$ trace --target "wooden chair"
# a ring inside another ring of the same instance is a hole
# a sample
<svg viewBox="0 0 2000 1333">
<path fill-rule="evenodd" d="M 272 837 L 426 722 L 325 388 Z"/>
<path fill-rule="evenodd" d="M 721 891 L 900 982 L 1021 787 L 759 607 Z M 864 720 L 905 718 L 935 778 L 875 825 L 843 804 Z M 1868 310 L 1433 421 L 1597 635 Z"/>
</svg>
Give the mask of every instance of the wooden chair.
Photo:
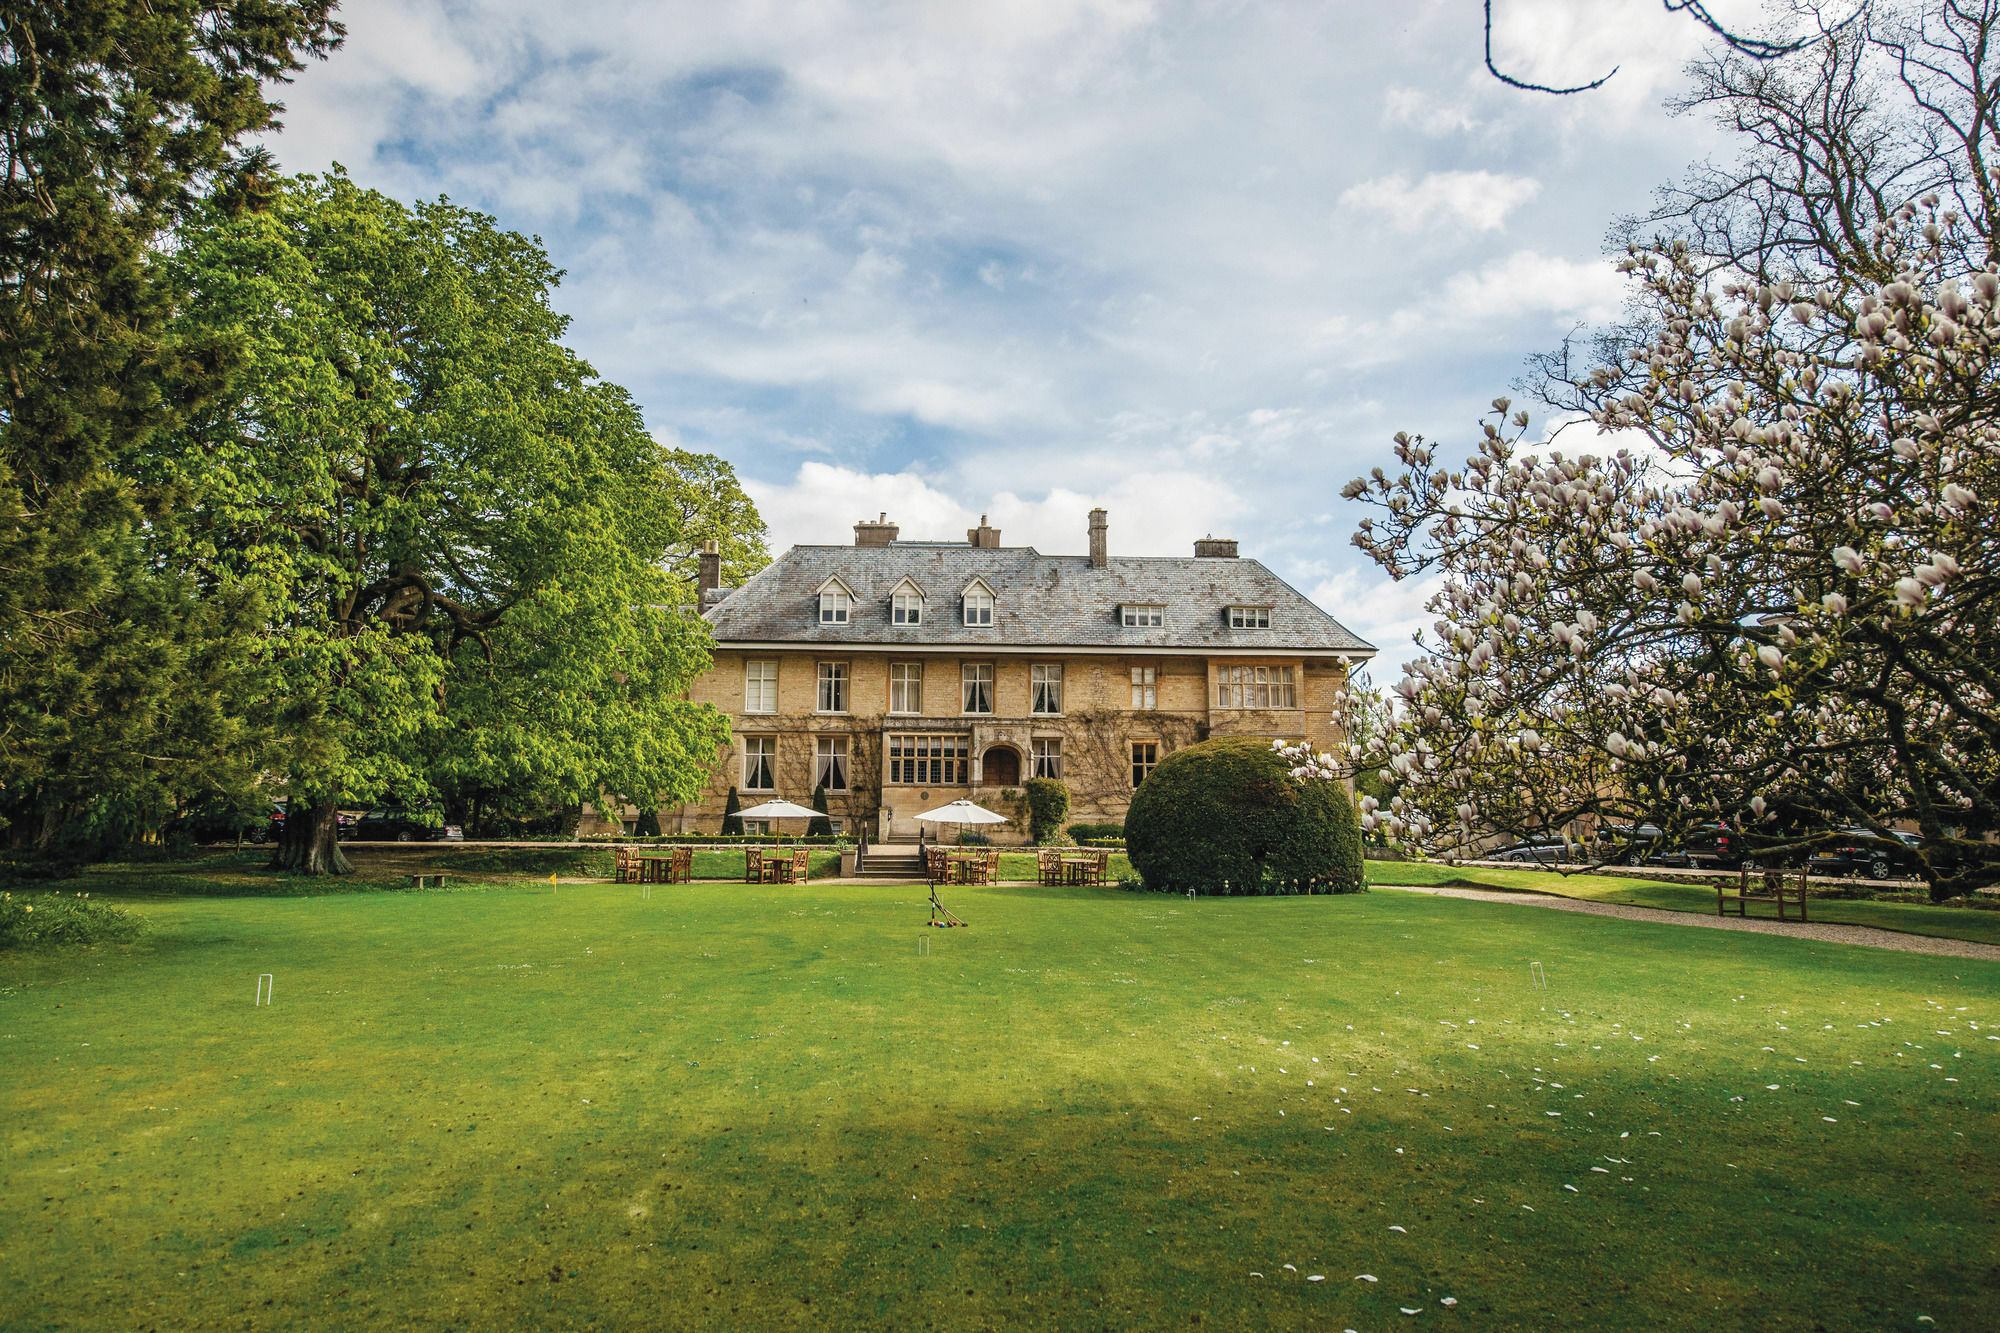
<svg viewBox="0 0 2000 1333">
<path fill-rule="evenodd" d="M 1062 885 L 1064 873 L 1061 850 L 1056 848 L 1040 848 L 1037 855 L 1038 882 L 1044 886 Z"/>
<path fill-rule="evenodd" d="M 678 847 L 672 849 L 667 882 L 686 884 L 692 882 L 692 873 L 693 849 L 689 847 Z"/>
<path fill-rule="evenodd" d="M 1000 862 L 1000 853 L 997 847 L 989 850 L 984 854 L 985 883 L 996 884 L 999 878 Z"/>
<path fill-rule="evenodd" d="M 809 879 L 810 850 L 806 848 L 798 848 L 791 855 L 787 881 L 796 884 L 806 883 Z"/>
<path fill-rule="evenodd" d="M 614 870 L 614 882 L 621 883 L 636 882 L 637 875 L 631 848 L 624 845 L 619 845 L 614 848 L 615 865 Z"/>
<path fill-rule="evenodd" d="M 1102 887 L 1106 883 L 1110 851 L 1103 849 L 1097 849 L 1094 854 L 1094 864 L 1091 871 L 1090 883 L 1095 886 Z"/>
<path fill-rule="evenodd" d="M 746 860 L 745 883 L 765 883 L 765 859 L 763 849 L 755 847 L 745 847 Z"/>
<path fill-rule="evenodd" d="M 924 851 L 927 879 L 933 883 L 945 882 L 948 877 L 950 861 L 949 855 L 945 848 L 932 844 L 924 846 Z"/>
<path fill-rule="evenodd" d="M 1732 904 L 1737 915 L 1747 917 L 1747 903 L 1754 901 L 1773 902 L 1776 906 L 1779 921 L 1787 920 L 1787 906 L 1797 905 L 1800 922 L 1809 922 L 1807 903 L 1807 868 L 1801 867 L 1796 884 L 1787 887 L 1783 870 L 1765 869 L 1753 889 L 1748 865 L 1741 868 L 1733 900 L 1729 898 L 1726 881 L 1717 883 L 1718 916 L 1726 915 Z"/>
</svg>

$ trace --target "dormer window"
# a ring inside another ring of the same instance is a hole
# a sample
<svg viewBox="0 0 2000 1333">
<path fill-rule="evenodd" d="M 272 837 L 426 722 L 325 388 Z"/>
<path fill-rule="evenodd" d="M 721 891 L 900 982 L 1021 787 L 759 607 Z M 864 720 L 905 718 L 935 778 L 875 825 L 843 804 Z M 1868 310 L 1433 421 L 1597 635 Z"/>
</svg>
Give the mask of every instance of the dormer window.
<svg viewBox="0 0 2000 1333">
<path fill-rule="evenodd" d="M 1235 629 L 1270 629 L 1270 608 L 1253 606 L 1231 606 L 1229 610 L 1229 626 Z"/>
<path fill-rule="evenodd" d="M 822 625 L 845 625 L 850 623 L 854 598 L 850 589 L 836 577 L 829 580 L 818 589 L 818 623 Z"/>
<path fill-rule="evenodd" d="M 982 580 L 976 579 L 968 585 L 962 594 L 963 608 L 963 623 L 969 627 L 991 627 L 993 623 L 995 600 L 991 589 Z"/>
<path fill-rule="evenodd" d="M 913 626 L 923 624 L 924 593 L 915 584 L 906 579 L 892 593 L 891 622 L 897 626 Z"/>
<path fill-rule="evenodd" d="M 1164 607 L 1157 604 L 1126 604 L 1121 607 L 1121 622 L 1124 627 L 1162 627 Z"/>
</svg>

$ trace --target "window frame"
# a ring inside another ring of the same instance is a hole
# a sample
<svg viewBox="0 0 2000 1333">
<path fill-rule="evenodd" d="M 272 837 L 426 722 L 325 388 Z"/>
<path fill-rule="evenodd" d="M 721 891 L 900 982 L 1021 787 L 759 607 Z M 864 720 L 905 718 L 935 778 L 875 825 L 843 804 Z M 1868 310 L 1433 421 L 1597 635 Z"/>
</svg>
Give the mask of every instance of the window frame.
<svg viewBox="0 0 2000 1333">
<path fill-rule="evenodd" d="M 924 663 L 920 661 L 891 662 L 889 672 L 889 690 L 887 711 L 890 716 L 921 716 L 924 678 Z M 898 690 L 902 690 L 904 706 L 898 707 Z M 914 702 L 909 696 L 913 686 L 915 695 Z"/>
<path fill-rule="evenodd" d="M 1271 608 L 1267 606 L 1243 605 L 1231 605 L 1228 610 L 1229 626 L 1233 629 L 1259 629 L 1268 630 L 1271 626 Z"/>
<path fill-rule="evenodd" d="M 1131 667 L 1131 683 L 1133 694 L 1132 709 L 1136 711 L 1150 711 L 1158 709 L 1157 681 L 1158 677 L 1158 667 L 1141 665 Z"/>
<path fill-rule="evenodd" d="M 1032 737 L 1030 742 L 1032 777 L 1047 779 L 1062 781 L 1062 741 L 1060 737 Z"/>
<path fill-rule="evenodd" d="M 884 770 L 885 785 L 911 787 L 961 787 L 970 785 L 970 763 L 971 739 L 969 734 L 920 732 L 908 733 L 890 732 L 885 743 Z"/>
<path fill-rule="evenodd" d="M 816 683 L 816 712 L 825 715 L 845 715 L 850 711 L 847 705 L 851 676 L 848 663 L 844 661 L 822 660 L 817 662 Z M 835 706 L 828 706 L 830 684 Z"/>
<path fill-rule="evenodd" d="M 1158 628 L 1164 625 L 1164 604 L 1120 604 L 1120 626 L 1128 628 Z"/>
<path fill-rule="evenodd" d="M 1129 746 L 1132 786 L 1135 791 L 1158 765 L 1160 761 L 1160 742 L 1152 739 L 1130 741 Z M 1142 749 L 1147 752 L 1145 758 L 1140 757 Z"/>
<path fill-rule="evenodd" d="M 746 659 L 744 665 L 744 699 L 743 712 L 748 715 L 765 715 L 778 713 L 779 660 L 775 659 Z M 759 687 L 759 698 L 763 695 L 763 687 L 768 686 L 769 706 L 753 706 L 751 692 L 753 684 Z M 768 677 L 763 676 L 761 670 L 753 677 L 753 669 L 768 668 Z"/>
<path fill-rule="evenodd" d="M 982 585 L 978 587 L 968 587 L 962 597 L 962 622 L 967 628 L 989 628 L 993 626 L 997 599 L 993 593 Z M 975 618 L 975 611 L 982 613 Z"/>
<path fill-rule="evenodd" d="M 891 595 L 891 626 L 917 626 L 923 624 L 924 598 L 920 592 L 899 590 Z"/>
<path fill-rule="evenodd" d="M 818 595 L 818 623 L 823 626 L 832 625 L 849 625 L 852 620 L 853 596 L 843 587 L 830 587 L 821 589 Z"/>
<path fill-rule="evenodd" d="M 773 735 L 742 736 L 741 788 L 745 791 L 776 792 L 777 737 Z M 757 785 L 753 778 L 754 773 L 768 778 L 768 785 Z"/>
<path fill-rule="evenodd" d="M 962 662 L 961 667 L 961 716 L 995 716 L 997 685 L 995 664 L 991 662 Z M 969 706 L 972 702 L 972 689 L 983 682 L 986 708 L 976 709 Z M 984 672 L 983 681 L 972 673 Z"/>
<path fill-rule="evenodd" d="M 1031 691 L 1029 712 L 1031 716 L 1055 717 L 1063 715 L 1063 663 L 1035 663 L 1031 665 Z M 1055 706 L 1047 708 L 1041 706 L 1046 700 Z"/>
<path fill-rule="evenodd" d="M 815 738 L 814 767 L 815 788 L 824 787 L 828 793 L 845 793 L 851 790 L 848 776 L 851 765 L 852 749 L 850 737 L 843 736 L 820 736 Z M 829 780 L 837 777 L 837 782 Z"/>
<path fill-rule="evenodd" d="M 1217 667 L 1216 709 L 1236 711 L 1297 711 L 1297 674 L 1291 664 L 1259 664 L 1230 664 Z"/>
</svg>

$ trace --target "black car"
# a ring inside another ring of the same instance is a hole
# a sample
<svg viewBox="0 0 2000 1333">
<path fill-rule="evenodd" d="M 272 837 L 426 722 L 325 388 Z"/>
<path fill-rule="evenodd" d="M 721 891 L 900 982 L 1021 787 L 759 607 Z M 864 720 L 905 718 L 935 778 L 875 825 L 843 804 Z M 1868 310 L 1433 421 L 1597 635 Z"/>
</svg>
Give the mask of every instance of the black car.
<svg viewBox="0 0 2000 1333">
<path fill-rule="evenodd" d="M 271 810 L 268 818 L 253 836 L 253 840 L 260 843 L 281 841 L 288 812 L 288 803 L 284 801 L 271 802 Z M 346 839 L 352 836 L 357 817 L 348 811 L 336 811 L 336 839 Z"/>
<path fill-rule="evenodd" d="M 394 807 L 371 809 L 356 822 L 352 836 L 357 840 L 409 842 L 441 840 L 456 841 L 464 839 L 460 826 L 442 824 L 433 812 Z"/>
<path fill-rule="evenodd" d="M 1920 841 L 1915 835 L 1898 831 L 1886 838 L 1864 827 L 1849 827 L 1838 830 L 1838 839 L 1814 850 L 1808 862 L 1808 873 L 1823 876 L 1850 875 L 1882 880 L 1920 876 L 1923 869 L 1923 862 L 1917 851 Z"/>
</svg>

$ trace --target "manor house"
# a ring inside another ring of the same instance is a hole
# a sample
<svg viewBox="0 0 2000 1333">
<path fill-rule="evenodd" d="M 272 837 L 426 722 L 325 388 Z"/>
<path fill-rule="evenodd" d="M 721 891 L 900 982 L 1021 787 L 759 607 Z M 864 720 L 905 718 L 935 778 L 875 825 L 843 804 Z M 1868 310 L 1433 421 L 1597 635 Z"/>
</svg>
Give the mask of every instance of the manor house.
<svg viewBox="0 0 2000 1333">
<path fill-rule="evenodd" d="M 916 813 L 966 796 L 1016 819 L 997 829 L 996 841 L 1026 838 L 1022 781 L 1037 776 L 1061 779 L 1072 791 L 1071 821 L 1121 822 L 1133 789 L 1173 749 L 1215 735 L 1304 739 L 1325 750 L 1340 741 L 1331 710 L 1350 669 L 1376 651 L 1256 560 L 1239 558 L 1235 540 L 1195 541 L 1191 558 L 1112 556 L 1106 511 L 1090 512 L 1087 556 L 1045 555 L 1031 547 L 1007 547 L 983 518 L 964 542 L 902 541 L 887 516 L 857 524 L 853 546 L 795 546 L 739 588 L 717 588 L 719 558 L 701 559 L 700 602 L 714 638 L 714 664 L 692 691 L 730 716 L 733 736 L 701 800 L 661 818 L 668 832 L 715 832 L 732 786 L 746 807 L 776 795 L 805 805 L 823 784 L 836 827 L 880 840 L 913 836 Z"/>
</svg>

